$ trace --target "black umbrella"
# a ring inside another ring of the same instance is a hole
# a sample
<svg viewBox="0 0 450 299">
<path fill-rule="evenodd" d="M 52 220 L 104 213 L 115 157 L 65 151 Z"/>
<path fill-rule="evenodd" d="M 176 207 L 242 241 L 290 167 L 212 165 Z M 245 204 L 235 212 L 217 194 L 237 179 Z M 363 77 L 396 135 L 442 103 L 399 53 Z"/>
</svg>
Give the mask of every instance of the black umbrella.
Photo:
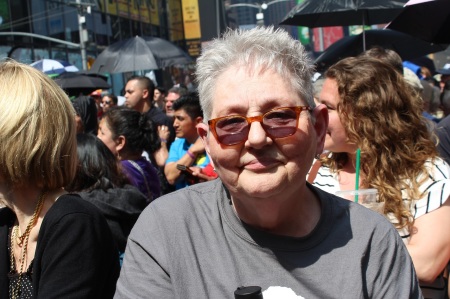
<svg viewBox="0 0 450 299">
<path fill-rule="evenodd" d="M 98 89 L 109 89 L 111 86 L 105 81 L 104 76 L 100 76 L 96 74 L 85 74 L 74 72 L 67 72 L 62 74 L 55 78 L 55 82 L 64 90 L 70 95 L 74 95 L 77 96 L 81 94 L 87 95 Z"/>
<path fill-rule="evenodd" d="M 402 11 L 387 27 L 387 28 L 400 31 L 414 36 L 429 42 L 438 43 L 450 43 L 450 0 L 412 0 L 407 3 Z"/>
<path fill-rule="evenodd" d="M 387 29 L 376 29 L 366 31 L 366 37 L 367 48 L 370 48 L 374 46 L 379 46 L 384 48 L 393 50 L 398 53 L 403 60 L 409 60 L 429 54 L 445 50 L 448 45 L 432 44 L 421 40 L 400 32 Z M 362 46 L 363 40 L 362 34 L 344 37 L 333 44 L 320 55 L 315 61 L 318 71 L 322 71 L 331 65 L 344 58 L 359 55 L 363 50 Z"/>
<path fill-rule="evenodd" d="M 399 14 L 407 0 L 399 0 L 395 1 L 391 0 L 306 0 L 299 4 L 292 9 L 281 23 L 284 25 L 291 25 L 311 27 L 343 26 L 356 25 L 366 25 L 381 24 L 390 22 L 393 18 Z"/>
<path fill-rule="evenodd" d="M 354 25 L 363 25 L 363 39 L 364 37 L 364 25 L 384 24 L 389 22 L 399 14 L 407 0 L 316 0 L 306 0 L 292 9 L 280 24 L 285 25 L 291 25 L 311 27 L 345 26 Z M 364 38 L 363 40 L 362 49 L 365 49 Z"/>
<path fill-rule="evenodd" d="M 90 70 L 91 72 L 100 73 L 117 73 L 156 69 L 163 68 L 177 64 L 186 64 L 192 62 L 192 58 L 183 50 L 171 42 L 161 38 L 153 37 L 141 37 L 137 36 L 132 38 L 120 41 L 113 44 L 106 48 L 96 59 Z"/>
</svg>

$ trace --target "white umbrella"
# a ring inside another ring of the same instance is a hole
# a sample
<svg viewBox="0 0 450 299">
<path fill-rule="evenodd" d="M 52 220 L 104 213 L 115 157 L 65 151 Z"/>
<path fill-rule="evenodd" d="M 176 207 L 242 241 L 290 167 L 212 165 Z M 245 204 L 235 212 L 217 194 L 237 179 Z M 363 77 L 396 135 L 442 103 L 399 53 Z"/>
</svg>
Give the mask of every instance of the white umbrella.
<svg viewBox="0 0 450 299">
<path fill-rule="evenodd" d="M 50 59 L 41 59 L 31 64 L 33 67 L 47 74 L 60 74 L 66 72 L 78 72 L 79 70 L 77 67 L 65 61 Z"/>
</svg>

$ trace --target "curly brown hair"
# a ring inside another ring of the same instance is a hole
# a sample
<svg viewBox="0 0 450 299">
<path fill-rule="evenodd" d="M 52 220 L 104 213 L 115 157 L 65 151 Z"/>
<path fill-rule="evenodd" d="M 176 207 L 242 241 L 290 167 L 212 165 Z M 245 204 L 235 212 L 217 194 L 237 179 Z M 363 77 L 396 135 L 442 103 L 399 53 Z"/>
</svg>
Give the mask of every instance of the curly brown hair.
<svg viewBox="0 0 450 299">
<path fill-rule="evenodd" d="M 364 176 L 362 183 L 362 188 L 377 188 L 379 195 L 379 201 L 385 203 L 384 214 L 392 213 L 397 220 L 396 227 L 400 228 L 407 227 L 410 231 L 414 221 L 410 211 L 412 200 L 420 198 L 422 194 L 418 188 L 428 177 L 425 162 L 437 156 L 437 151 L 430 132 L 422 115 L 422 101 L 419 95 L 410 87 L 399 73 L 390 65 L 377 59 L 368 57 L 350 57 L 342 60 L 329 68 L 324 76 L 337 82 L 340 99 L 337 109 L 341 121 L 345 128 L 349 142 L 357 145 L 361 150 L 361 160 L 360 169 Z M 332 153 L 321 162 L 335 172 L 339 172 L 348 160 L 348 153 Z M 406 201 L 402 197 L 402 189 L 407 193 Z"/>
</svg>

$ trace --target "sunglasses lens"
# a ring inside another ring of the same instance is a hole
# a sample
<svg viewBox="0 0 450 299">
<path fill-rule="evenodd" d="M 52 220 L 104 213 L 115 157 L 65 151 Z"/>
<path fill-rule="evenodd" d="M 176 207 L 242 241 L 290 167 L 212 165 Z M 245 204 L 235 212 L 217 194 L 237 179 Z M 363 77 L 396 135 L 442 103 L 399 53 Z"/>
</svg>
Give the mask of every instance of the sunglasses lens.
<svg viewBox="0 0 450 299">
<path fill-rule="evenodd" d="M 300 107 L 296 107 L 276 108 L 268 112 L 262 116 L 252 117 L 247 118 L 243 116 L 232 116 L 220 118 L 210 121 L 209 124 L 214 126 L 214 133 L 220 143 L 224 145 L 233 145 L 241 143 L 247 139 L 250 128 L 250 123 L 256 121 L 261 122 L 264 129 L 269 136 L 273 138 L 283 138 L 295 134 L 298 124 L 298 118 L 301 111 L 306 110 L 310 110 L 310 108 L 306 106 L 302 106 Z"/>
<path fill-rule="evenodd" d="M 215 129 L 220 143 L 227 145 L 232 145 L 237 144 L 243 141 L 247 138 L 248 134 L 249 127 L 247 121 L 244 117 L 236 116 L 232 117 L 226 118 L 220 120 L 216 123 L 216 127 Z"/>
<path fill-rule="evenodd" d="M 263 125 L 268 134 L 276 138 L 280 138 L 289 136 L 295 133 L 297 126 L 297 114 L 294 110 L 290 109 L 278 109 L 273 111 L 266 114 L 263 119 Z"/>
</svg>

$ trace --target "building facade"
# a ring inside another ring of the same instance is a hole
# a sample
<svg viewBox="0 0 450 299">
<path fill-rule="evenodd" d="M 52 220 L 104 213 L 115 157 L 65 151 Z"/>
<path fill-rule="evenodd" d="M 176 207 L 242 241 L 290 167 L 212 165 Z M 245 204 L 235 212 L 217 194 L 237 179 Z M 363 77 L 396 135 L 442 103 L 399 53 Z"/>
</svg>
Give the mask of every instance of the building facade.
<svg viewBox="0 0 450 299">
<path fill-rule="evenodd" d="M 18 61 L 29 64 L 40 59 L 47 58 L 65 60 L 83 70 L 83 63 L 81 46 L 83 42 L 86 55 L 85 59 L 87 68 L 106 47 L 117 41 L 129 38 L 137 35 L 160 37 L 171 41 L 190 53 L 195 58 L 200 52 L 201 43 L 216 36 L 225 29 L 225 23 L 223 15 L 223 0 L 218 0 L 0 0 L 0 58 L 10 57 Z M 193 28 L 197 28 L 198 33 L 192 34 Z"/>
<path fill-rule="evenodd" d="M 53 41 L 46 40 L 44 37 L 48 37 L 80 45 L 80 36 L 84 38 L 87 56 L 94 59 L 105 47 L 119 40 L 137 35 L 156 36 L 168 39 L 174 32 L 181 30 L 174 21 L 169 23 L 175 16 L 167 14 L 167 5 L 166 0 L 120 0 L 116 1 L 108 0 L 83 0 L 63 1 L 41 0 L 0 0 L 0 15 L 2 22 L 0 26 L 0 57 L 11 57 L 21 62 L 28 63 L 44 58 L 49 58 L 65 60 L 82 69 L 80 48 L 74 47 Z M 31 33 L 37 36 L 31 36 L 15 35 L 15 33 Z M 83 33 L 80 35 L 80 28 Z"/>
</svg>

